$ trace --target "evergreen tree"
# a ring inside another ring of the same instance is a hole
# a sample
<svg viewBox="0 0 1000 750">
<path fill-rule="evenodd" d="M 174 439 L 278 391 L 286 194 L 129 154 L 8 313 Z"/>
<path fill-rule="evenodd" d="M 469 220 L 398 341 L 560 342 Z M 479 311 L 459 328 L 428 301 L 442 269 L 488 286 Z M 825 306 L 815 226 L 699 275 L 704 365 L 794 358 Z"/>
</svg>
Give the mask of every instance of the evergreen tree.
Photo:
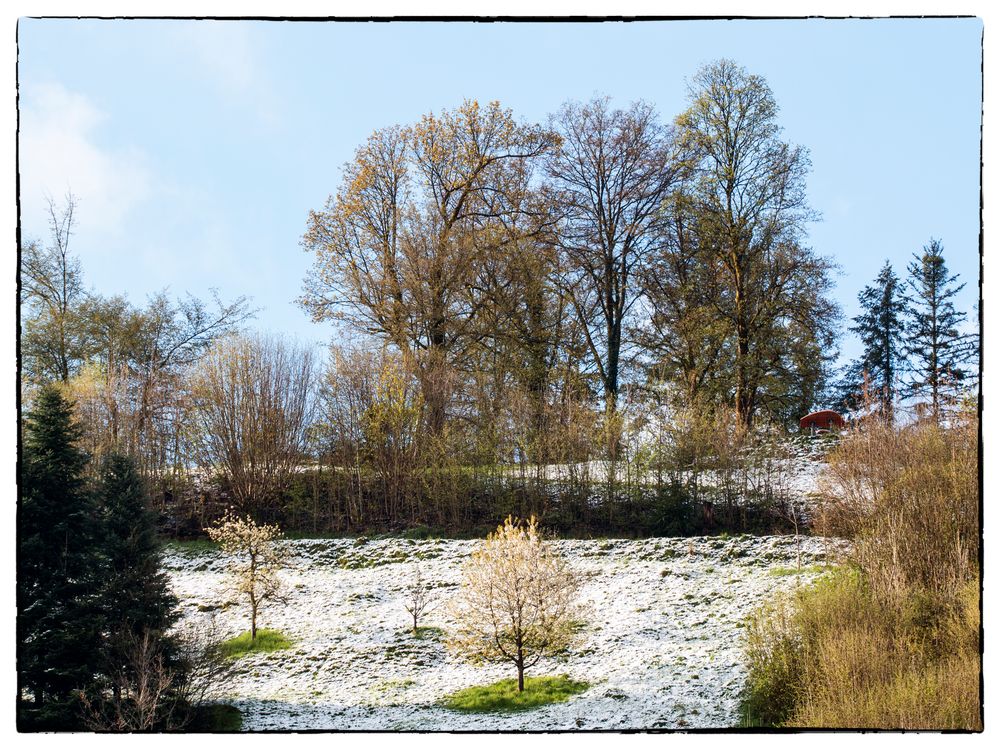
<svg viewBox="0 0 1000 750">
<path fill-rule="evenodd" d="M 863 312 L 853 319 L 855 324 L 849 329 L 859 336 L 864 346 L 862 357 L 850 366 L 845 381 L 845 407 L 856 408 L 866 376 L 870 395 L 877 401 L 881 415 L 891 423 L 894 417 L 894 405 L 899 394 L 900 378 L 907 364 L 905 337 L 908 307 L 899 278 L 887 259 L 873 285 L 866 286 L 858 297 Z"/>
<path fill-rule="evenodd" d="M 932 238 L 930 245 L 925 247 L 922 255 L 914 255 L 915 261 L 910 263 L 908 283 L 915 296 L 915 304 L 907 327 L 908 351 L 913 364 L 912 375 L 906 387 L 906 395 L 929 401 L 934 419 L 939 420 L 943 409 L 955 401 L 959 389 L 968 376 L 968 370 L 962 366 L 970 361 L 977 352 L 973 336 L 959 334 L 959 327 L 966 319 L 966 314 L 955 310 L 953 299 L 965 285 L 954 286 L 959 275 L 949 275 L 943 256 L 943 245 Z"/>
<path fill-rule="evenodd" d="M 104 459 L 101 472 L 102 513 L 104 532 L 103 549 L 106 560 L 107 573 L 103 604 L 108 613 L 107 622 L 111 633 L 127 629 L 138 635 L 145 631 L 164 634 L 177 619 L 176 598 L 170 593 L 167 577 L 160 567 L 160 552 L 156 537 L 155 518 L 145 505 L 142 481 L 131 459 L 112 453 Z"/>
<path fill-rule="evenodd" d="M 157 655 L 180 677 L 176 662 L 177 654 L 176 644 L 165 633 L 177 619 L 176 599 L 170 591 L 167 577 L 161 568 L 159 546 L 156 537 L 155 518 L 145 505 L 142 481 L 132 460 L 122 455 L 110 454 L 102 462 L 100 480 L 102 531 L 101 547 L 105 560 L 106 577 L 101 603 L 107 628 L 103 647 L 105 680 L 116 702 L 142 679 L 136 672 L 135 644 L 152 643 Z"/>
<path fill-rule="evenodd" d="M 36 710 L 45 706 L 48 726 L 63 728 L 73 726 L 76 713 L 72 703 L 73 692 L 90 686 L 98 669 L 101 622 L 98 598 L 101 585 L 101 560 L 95 543 L 96 508 L 83 476 L 87 458 L 77 447 L 79 428 L 72 420 L 72 406 L 53 385 L 42 387 L 24 424 L 19 486 L 17 578 L 17 642 L 19 698 L 25 689 L 31 692 Z"/>
</svg>

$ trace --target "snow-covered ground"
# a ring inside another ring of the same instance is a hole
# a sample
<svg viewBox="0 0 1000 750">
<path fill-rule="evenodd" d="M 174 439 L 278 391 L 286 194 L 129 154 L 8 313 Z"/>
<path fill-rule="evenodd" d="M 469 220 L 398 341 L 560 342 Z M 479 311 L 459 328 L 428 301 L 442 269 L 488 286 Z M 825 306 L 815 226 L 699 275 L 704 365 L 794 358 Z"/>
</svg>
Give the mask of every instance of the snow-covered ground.
<svg viewBox="0 0 1000 750">
<path fill-rule="evenodd" d="M 418 639 L 409 631 L 404 596 L 418 564 L 442 603 L 453 595 L 460 580 L 462 563 L 477 542 L 453 540 L 288 540 L 293 565 L 285 574 L 290 601 L 263 611 L 260 625 L 278 629 L 295 641 L 291 650 L 246 656 L 236 662 L 218 699 L 233 703 L 244 713 L 244 729 L 480 730 L 627 729 L 726 727 L 738 724 L 738 700 L 747 673 L 742 661 L 744 619 L 773 593 L 803 584 L 817 573 L 774 575 L 796 565 L 796 542 L 793 536 L 625 540 L 566 540 L 554 542 L 583 577 L 581 599 L 588 609 L 580 643 L 570 655 L 541 662 L 528 675 L 563 674 L 591 683 L 590 689 L 566 702 L 515 714 L 464 714 L 445 709 L 437 701 L 455 690 L 517 676 L 511 665 L 471 665 L 448 652 L 443 641 L 452 624 L 441 605 L 420 624 L 441 629 Z M 173 549 L 164 559 L 187 621 L 214 617 L 221 637 L 235 636 L 249 627 L 245 606 L 226 606 L 222 591 L 223 558 L 215 552 Z M 839 546 L 832 541 L 802 538 L 803 568 L 834 557 Z"/>
<path fill-rule="evenodd" d="M 750 484 L 761 486 L 769 485 L 771 489 L 787 495 L 810 508 L 818 487 L 817 480 L 826 467 L 826 454 L 833 445 L 832 441 L 802 436 L 798 436 L 784 441 L 771 457 L 748 474 Z M 533 478 L 537 476 L 549 482 L 585 481 L 602 483 L 607 481 L 613 470 L 616 481 L 641 486 L 655 486 L 660 481 L 670 481 L 667 475 L 658 476 L 655 470 L 621 461 L 613 466 L 606 460 L 594 460 L 586 462 L 565 464 L 507 466 L 504 472 L 512 478 Z M 703 486 L 717 486 L 718 480 L 713 471 L 702 471 L 699 480 Z"/>
</svg>

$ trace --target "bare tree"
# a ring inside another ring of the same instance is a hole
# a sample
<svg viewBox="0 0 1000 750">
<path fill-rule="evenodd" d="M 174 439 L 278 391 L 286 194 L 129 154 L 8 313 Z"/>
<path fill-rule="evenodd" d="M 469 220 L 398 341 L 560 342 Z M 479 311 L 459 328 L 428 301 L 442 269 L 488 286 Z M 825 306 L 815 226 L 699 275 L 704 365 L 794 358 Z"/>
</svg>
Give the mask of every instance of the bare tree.
<svg viewBox="0 0 1000 750">
<path fill-rule="evenodd" d="M 210 538 L 220 544 L 223 550 L 229 557 L 227 568 L 228 579 L 227 588 L 232 594 L 246 599 L 250 608 L 251 622 L 250 633 L 252 641 L 256 639 L 258 614 L 261 607 L 269 601 L 286 602 L 279 572 L 286 562 L 287 554 L 274 542 L 282 535 L 278 525 L 258 525 L 250 517 L 240 518 L 229 511 L 214 526 L 204 529 Z"/>
<path fill-rule="evenodd" d="M 227 304 L 213 292 L 214 309 L 203 301 L 190 296 L 174 301 L 162 292 L 152 296 L 145 308 L 137 308 L 123 296 L 104 297 L 92 294 L 75 307 L 76 325 L 86 343 L 87 360 L 69 380 L 68 387 L 76 402 L 87 449 L 94 457 L 114 452 L 131 456 L 151 489 L 158 483 L 175 484 L 191 457 L 187 436 L 191 402 L 186 374 L 216 339 L 230 332 L 253 314 L 243 296 Z"/>
<path fill-rule="evenodd" d="M 172 693 L 179 674 L 165 663 L 160 635 L 146 631 L 140 634 L 127 629 L 119 635 L 116 663 L 109 668 L 108 680 L 114 687 L 109 694 L 94 700 L 85 693 L 81 693 L 85 722 L 89 728 L 100 731 L 149 731 L 159 728 L 173 728 L 172 719 L 177 703 Z"/>
<path fill-rule="evenodd" d="M 175 480 L 190 456 L 181 454 L 187 401 L 183 374 L 217 338 L 231 331 L 254 314 L 244 296 L 227 303 L 212 289 L 212 305 L 189 294 L 175 301 L 164 292 L 153 294 L 144 308 L 137 307 L 123 295 L 103 296 L 85 290 L 80 260 L 69 252 L 77 217 L 77 201 L 70 193 L 61 206 L 48 199 L 49 239 L 45 246 L 36 241 L 26 242 L 21 251 L 22 352 L 24 386 L 55 379 L 64 382 L 76 401 L 87 450 L 96 457 L 113 451 L 133 457 L 152 490 L 155 480 L 166 480 L 171 469 Z"/>
<path fill-rule="evenodd" d="M 423 578 L 421 568 L 417 565 L 413 578 L 407 589 L 407 598 L 404 606 L 407 612 L 413 617 L 413 632 L 417 634 L 419 618 L 434 608 L 436 605 L 431 592 L 431 587 Z"/>
<path fill-rule="evenodd" d="M 77 199 L 69 192 L 61 209 L 52 198 L 48 198 L 49 244 L 45 246 L 30 240 L 20 249 L 21 304 L 31 311 L 24 323 L 24 337 L 22 344 L 27 374 L 39 380 L 52 378 L 67 382 L 82 359 L 79 343 L 79 329 L 73 318 L 76 306 L 85 296 L 79 259 L 69 253 L 69 244 L 74 228 Z"/>
<path fill-rule="evenodd" d="M 572 642 L 574 618 L 578 616 L 575 600 L 578 588 L 578 579 L 564 559 L 539 535 L 536 518 L 531 517 L 525 525 L 509 518 L 475 550 L 466 566 L 461 590 L 451 609 L 459 627 L 448 644 L 457 652 L 470 658 L 511 662 L 517 667 L 519 692 L 524 691 L 524 672 L 541 659 L 568 647 Z"/>
<path fill-rule="evenodd" d="M 638 277 L 650 252 L 663 240 L 661 205 L 677 182 L 680 168 L 673 157 L 672 132 L 658 122 L 654 107 L 638 101 L 625 110 L 613 110 L 607 97 L 587 103 L 565 103 L 551 125 L 561 137 L 561 146 L 549 159 L 547 170 L 554 208 L 559 218 L 558 243 L 562 253 L 562 285 L 585 334 L 588 348 L 601 380 L 608 413 L 614 412 L 619 390 L 624 326 L 642 290 Z"/>
<path fill-rule="evenodd" d="M 312 352 L 275 339 L 258 336 L 236 336 L 217 342 L 199 364 L 194 374 L 192 388 L 196 404 L 195 415 L 199 432 L 197 438 L 203 461 L 212 469 L 223 472 L 241 509 L 260 509 L 275 502 L 288 485 L 295 470 L 301 463 L 306 445 L 306 433 L 312 417 L 314 369 Z"/>
<path fill-rule="evenodd" d="M 230 664 L 220 650 L 220 639 L 214 613 L 205 619 L 189 621 L 177 632 L 180 660 L 183 670 L 183 678 L 177 687 L 178 697 L 187 714 L 180 723 L 185 725 L 205 703 L 212 698 L 215 690 L 224 680 L 230 668 Z"/>
</svg>

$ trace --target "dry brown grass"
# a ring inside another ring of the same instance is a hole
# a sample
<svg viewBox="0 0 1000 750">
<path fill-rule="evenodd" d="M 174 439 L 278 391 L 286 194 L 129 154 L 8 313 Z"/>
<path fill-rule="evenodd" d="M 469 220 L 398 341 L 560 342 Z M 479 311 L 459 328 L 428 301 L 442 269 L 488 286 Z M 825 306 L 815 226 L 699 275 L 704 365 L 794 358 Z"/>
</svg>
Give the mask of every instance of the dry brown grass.
<svg viewBox="0 0 1000 750">
<path fill-rule="evenodd" d="M 950 605 L 915 594 L 894 606 L 876 601 L 856 570 L 845 569 L 760 613 L 749 628 L 750 690 L 745 707 L 748 723 L 799 727 L 905 729 L 981 729 L 979 685 L 979 584 L 971 581 Z"/>
<path fill-rule="evenodd" d="M 981 729 L 979 691 L 978 606 L 943 609 L 938 602 L 931 606 L 924 600 L 916 605 L 921 614 L 935 613 L 930 622 L 915 620 L 907 610 L 881 607 L 856 588 L 843 591 L 843 601 L 856 600 L 854 610 L 841 609 L 833 618 L 820 619 L 829 614 L 818 601 L 811 609 L 812 626 L 805 656 L 802 698 L 786 725 L 800 727 L 908 729 Z M 970 586 L 965 594 L 966 601 L 978 603 L 978 586 Z"/>
<path fill-rule="evenodd" d="M 979 545 L 976 422 L 970 414 L 946 429 L 932 423 L 897 430 L 880 423 L 846 437 L 830 458 L 821 523 L 824 532 L 851 537 L 855 545 L 845 568 L 759 613 L 749 627 L 748 652 L 750 671 L 746 708 L 748 723 L 799 727 L 981 730 Z"/>
<path fill-rule="evenodd" d="M 823 484 L 824 501 L 819 525 L 822 532 L 855 539 L 852 560 L 862 569 L 879 597 L 897 598 L 914 587 L 947 595 L 953 595 L 977 569 L 979 549 L 976 416 L 965 414 L 950 429 L 928 422 L 898 430 L 878 421 L 863 430 L 847 435 L 831 456 Z"/>
</svg>

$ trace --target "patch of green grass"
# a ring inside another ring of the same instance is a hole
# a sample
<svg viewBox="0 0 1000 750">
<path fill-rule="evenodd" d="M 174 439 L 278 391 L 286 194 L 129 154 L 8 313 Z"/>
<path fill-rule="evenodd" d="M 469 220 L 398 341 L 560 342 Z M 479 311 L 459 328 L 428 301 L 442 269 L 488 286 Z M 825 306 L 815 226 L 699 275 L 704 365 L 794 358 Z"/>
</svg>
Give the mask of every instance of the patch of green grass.
<svg viewBox="0 0 1000 750">
<path fill-rule="evenodd" d="M 827 567 L 816 564 L 817 565 L 804 566 L 800 568 L 788 567 L 777 567 L 770 569 L 769 574 L 773 576 L 778 577 L 801 574 L 811 574 L 820 573 L 830 570 Z"/>
<path fill-rule="evenodd" d="M 207 704 L 198 708 L 190 724 L 186 727 L 186 731 L 201 732 L 239 732 L 242 727 L 242 714 L 236 707 L 228 704 Z"/>
<path fill-rule="evenodd" d="M 443 628 L 435 626 L 418 626 L 416 630 L 411 627 L 409 627 L 396 631 L 395 635 L 397 640 L 404 639 L 402 640 L 412 639 L 423 640 L 427 639 L 432 640 L 440 640 L 444 638 L 446 634 Z"/>
<path fill-rule="evenodd" d="M 507 679 L 485 686 L 477 686 L 458 691 L 447 696 L 442 701 L 443 706 L 456 711 L 485 713 L 529 710 L 544 705 L 566 701 L 572 696 L 583 692 L 589 688 L 590 684 L 584 681 L 573 680 L 566 675 L 525 678 L 525 691 L 518 693 L 516 679 Z"/>
<path fill-rule="evenodd" d="M 265 652 L 271 652 L 291 648 L 292 642 L 278 631 L 269 629 L 258 629 L 256 639 L 251 640 L 249 631 L 243 633 L 220 644 L 220 651 L 225 658 L 236 659 L 248 653 Z"/>
<path fill-rule="evenodd" d="M 363 541 L 355 541 L 354 549 L 348 551 L 336 559 L 337 566 L 344 569 L 367 569 L 381 566 L 418 560 L 433 559 L 441 556 L 440 549 L 426 549 L 420 550 L 398 549 L 386 551 L 373 551 L 369 554 L 356 548 L 363 546 L 368 540 Z"/>
<path fill-rule="evenodd" d="M 445 632 L 442 628 L 434 626 L 418 626 L 416 631 L 411 630 L 407 631 L 416 638 L 421 639 L 429 638 L 438 640 L 445 636 Z"/>
<path fill-rule="evenodd" d="M 373 592 L 352 592 L 347 598 L 347 602 L 356 603 L 365 600 L 378 600 L 378 595 Z"/>
<path fill-rule="evenodd" d="M 430 527 L 421 525 L 405 529 L 400 536 L 405 539 L 416 540 L 426 540 L 431 538 L 436 535 Z"/>
</svg>

